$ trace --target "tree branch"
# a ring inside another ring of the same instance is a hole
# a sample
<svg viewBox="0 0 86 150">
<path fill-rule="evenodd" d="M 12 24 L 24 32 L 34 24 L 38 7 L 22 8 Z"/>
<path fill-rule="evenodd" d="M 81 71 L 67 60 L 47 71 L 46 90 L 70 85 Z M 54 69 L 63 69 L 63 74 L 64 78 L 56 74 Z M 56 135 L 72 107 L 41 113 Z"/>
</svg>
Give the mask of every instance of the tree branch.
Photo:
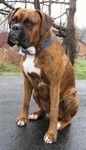
<svg viewBox="0 0 86 150">
<path fill-rule="evenodd" d="M 0 14 L 3 15 L 8 15 L 8 13 L 0 11 Z"/>
<path fill-rule="evenodd" d="M 4 1 L 6 0 L 1 0 L 0 3 L 4 4 L 4 5 L 13 10 L 16 8 L 12 7 L 12 5 L 11 5 L 6 2 Z M 11 2 L 12 2 L 12 1 L 11 0 Z"/>
<path fill-rule="evenodd" d="M 68 7 L 65 12 L 61 15 L 55 18 L 54 19 L 54 20 L 61 17 L 66 14 L 69 9 Z"/>
<path fill-rule="evenodd" d="M 2 11 L 9 13 L 10 11 L 9 10 L 1 9 L 0 8 L 0 12 L 4 12 Z"/>
<path fill-rule="evenodd" d="M 70 5 L 69 4 L 69 2 L 63 2 L 55 1 L 51 1 L 51 3 L 62 4 Z M 50 2 L 48 1 L 42 1 L 44 2 L 40 2 L 40 4 L 44 4 L 45 2 L 45 4 Z M 17 0 L 16 2 L 20 2 L 25 3 L 25 1 L 23 1 Z M 35 4 L 34 3 L 34 2 L 27 1 L 27 3 Z M 12 0 L 8 1 L 6 2 L 14 2 L 16 1 L 10 1 Z M 0 0 L 2 1 L 4 0 Z"/>
<path fill-rule="evenodd" d="M 53 27 L 57 29 L 58 30 L 67 31 L 69 30 L 65 27 L 60 26 L 55 24 L 56 23 L 53 23 Z"/>
</svg>

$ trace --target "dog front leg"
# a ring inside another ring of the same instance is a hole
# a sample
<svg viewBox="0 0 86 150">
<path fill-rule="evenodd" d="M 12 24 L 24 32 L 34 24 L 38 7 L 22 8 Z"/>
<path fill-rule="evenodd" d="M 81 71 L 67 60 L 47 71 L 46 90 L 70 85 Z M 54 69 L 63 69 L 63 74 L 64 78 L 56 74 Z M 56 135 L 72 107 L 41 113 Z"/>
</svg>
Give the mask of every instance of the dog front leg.
<svg viewBox="0 0 86 150">
<path fill-rule="evenodd" d="M 50 90 L 50 122 L 48 130 L 45 135 L 44 138 L 45 143 L 52 143 L 56 141 L 57 137 L 57 131 L 58 133 L 57 129 L 58 117 L 59 103 L 60 88 L 59 84 L 57 85 L 51 85 Z"/>
<path fill-rule="evenodd" d="M 32 92 L 32 88 L 31 84 L 29 80 L 25 75 L 24 78 L 24 93 L 23 104 L 21 112 L 17 120 L 17 125 L 19 126 L 23 126 L 27 124 L 28 116 L 28 112 L 30 100 Z"/>
</svg>

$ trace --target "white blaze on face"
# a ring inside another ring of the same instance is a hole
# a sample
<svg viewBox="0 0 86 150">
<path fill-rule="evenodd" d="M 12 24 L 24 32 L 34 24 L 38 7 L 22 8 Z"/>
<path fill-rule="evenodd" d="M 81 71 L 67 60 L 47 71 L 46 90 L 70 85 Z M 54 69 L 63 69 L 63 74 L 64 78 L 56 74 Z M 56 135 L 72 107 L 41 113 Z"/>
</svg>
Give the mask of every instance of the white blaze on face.
<svg viewBox="0 0 86 150">
<path fill-rule="evenodd" d="M 34 54 L 34 55 L 29 55 L 28 53 L 24 62 L 23 61 L 23 66 L 25 74 L 27 75 L 27 73 L 29 73 L 33 72 L 38 74 L 39 76 L 41 71 L 40 69 L 35 67 L 35 63 L 34 62 L 35 58 L 35 52 L 36 54 L 35 49 L 34 47 L 31 47 L 27 49 L 29 52 L 29 53 Z"/>
</svg>

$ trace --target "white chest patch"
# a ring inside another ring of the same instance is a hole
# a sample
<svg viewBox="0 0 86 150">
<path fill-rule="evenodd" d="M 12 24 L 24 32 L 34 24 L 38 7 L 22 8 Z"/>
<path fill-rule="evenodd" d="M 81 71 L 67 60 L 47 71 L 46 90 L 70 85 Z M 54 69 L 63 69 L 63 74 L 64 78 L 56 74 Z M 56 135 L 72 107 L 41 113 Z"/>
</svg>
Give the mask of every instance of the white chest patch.
<svg viewBox="0 0 86 150">
<path fill-rule="evenodd" d="M 27 73 L 29 73 L 33 72 L 38 74 L 39 76 L 41 72 L 41 70 L 40 69 L 35 67 L 35 62 L 34 64 L 35 56 L 36 55 L 31 55 L 27 54 L 25 61 L 23 62 L 23 66 L 25 74 L 27 75 Z"/>
<path fill-rule="evenodd" d="M 31 55 L 27 55 L 27 57 L 25 61 L 23 63 L 24 71 L 27 76 L 27 72 L 28 73 L 34 72 L 40 75 L 40 69 L 35 67 L 34 61 L 35 57 L 33 54 L 33 56 Z"/>
</svg>

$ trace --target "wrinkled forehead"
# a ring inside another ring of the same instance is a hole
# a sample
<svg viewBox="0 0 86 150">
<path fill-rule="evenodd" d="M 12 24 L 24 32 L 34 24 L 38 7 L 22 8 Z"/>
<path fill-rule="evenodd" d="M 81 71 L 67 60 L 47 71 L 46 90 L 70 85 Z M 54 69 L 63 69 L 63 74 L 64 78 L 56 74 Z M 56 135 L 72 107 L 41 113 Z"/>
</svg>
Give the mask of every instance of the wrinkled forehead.
<svg viewBox="0 0 86 150">
<path fill-rule="evenodd" d="M 40 22 L 41 20 L 39 13 L 34 9 L 33 10 L 29 9 L 19 9 L 14 15 L 13 17 L 17 17 L 18 19 L 22 21 L 26 19 L 26 18 L 30 19 L 34 21 L 36 20 L 36 22 Z"/>
</svg>

